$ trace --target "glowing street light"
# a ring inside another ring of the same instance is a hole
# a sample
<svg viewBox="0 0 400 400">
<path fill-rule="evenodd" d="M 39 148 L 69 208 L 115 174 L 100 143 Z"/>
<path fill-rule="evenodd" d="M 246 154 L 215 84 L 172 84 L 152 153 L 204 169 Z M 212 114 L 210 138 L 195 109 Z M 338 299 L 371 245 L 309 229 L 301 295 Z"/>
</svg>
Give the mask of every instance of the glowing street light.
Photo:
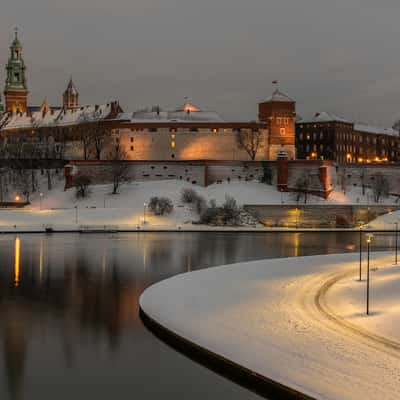
<svg viewBox="0 0 400 400">
<path fill-rule="evenodd" d="M 42 199 L 44 195 L 41 191 L 39 194 L 40 206 L 40 210 L 42 210 Z"/>
<path fill-rule="evenodd" d="M 145 201 L 144 206 L 144 212 L 143 217 L 144 215 L 143 221 L 144 226 L 146 223 L 146 207 L 147 205 Z"/>
<path fill-rule="evenodd" d="M 15 198 L 15 201 L 18 202 L 20 201 L 20 197 L 18 194 Z"/>
<path fill-rule="evenodd" d="M 395 265 L 399 264 L 398 263 L 398 224 L 399 224 L 397 220 L 394 224 L 395 224 Z"/>
<path fill-rule="evenodd" d="M 367 284 L 366 309 L 366 314 L 369 315 L 370 292 L 370 249 L 373 236 L 374 235 L 370 234 L 367 237 Z"/>
<path fill-rule="evenodd" d="M 359 281 L 363 280 L 362 279 L 362 233 L 363 221 L 359 221 L 358 224 L 359 222 Z"/>
</svg>

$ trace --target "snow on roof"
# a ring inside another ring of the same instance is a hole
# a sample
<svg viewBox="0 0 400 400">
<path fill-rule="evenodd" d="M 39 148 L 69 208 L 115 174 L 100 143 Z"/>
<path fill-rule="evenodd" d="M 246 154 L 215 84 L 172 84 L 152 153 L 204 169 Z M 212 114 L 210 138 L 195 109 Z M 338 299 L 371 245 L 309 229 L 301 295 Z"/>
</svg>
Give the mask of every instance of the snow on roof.
<svg viewBox="0 0 400 400">
<path fill-rule="evenodd" d="M 356 131 L 370 133 L 377 134 L 381 134 L 393 136 L 399 136 L 399 132 L 391 128 L 378 127 L 369 125 L 361 124 L 355 124 L 354 126 L 354 130 Z"/>
<path fill-rule="evenodd" d="M 119 115 L 118 119 L 124 119 L 128 120 L 132 123 L 159 123 L 182 122 L 225 122 L 216 112 L 210 111 L 187 111 L 179 110 L 177 111 L 149 111 L 151 112 L 143 111 L 139 111 L 132 113 L 123 113 Z"/>
<path fill-rule="evenodd" d="M 294 102 L 294 100 L 277 89 L 276 89 L 270 97 L 266 99 L 266 102 Z"/>
<path fill-rule="evenodd" d="M 8 118 L 2 129 L 24 129 L 54 126 L 64 126 L 73 125 L 81 123 L 98 121 L 107 118 L 111 111 L 112 107 L 111 103 L 100 105 L 92 105 L 84 106 L 76 110 L 56 109 L 51 109 L 45 112 L 41 111 L 35 111 L 31 113 L 21 113 L 7 114 Z"/>
<path fill-rule="evenodd" d="M 299 123 L 308 123 L 327 122 L 335 122 L 352 123 L 352 122 L 334 113 L 323 111 L 322 112 L 318 112 L 311 118 L 304 120 L 299 121 Z"/>
</svg>

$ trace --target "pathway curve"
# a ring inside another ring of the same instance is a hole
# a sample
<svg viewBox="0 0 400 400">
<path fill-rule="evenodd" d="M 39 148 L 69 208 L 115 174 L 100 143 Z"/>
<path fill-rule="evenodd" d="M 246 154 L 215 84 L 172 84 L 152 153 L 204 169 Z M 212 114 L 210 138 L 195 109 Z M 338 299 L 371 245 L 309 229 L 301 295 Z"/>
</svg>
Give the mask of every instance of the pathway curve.
<svg viewBox="0 0 400 400">
<path fill-rule="evenodd" d="M 145 291 L 140 300 L 143 311 L 158 323 L 180 336 L 255 372 L 318 399 L 335 399 L 392 400 L 400 398 L 400 355 L 398 345 L 355 326 L 337 316 L 326 302 L 326 295 L 335 282 L 356 273 L 358 267 L 357 256 L 353 254 L 324 256 L 259 261 L 228 266 L 181 275 L 157 284 Z M 376 254 L 375 258 L 381 262 L 385 262 L 386 255 Z"/>
</svg>

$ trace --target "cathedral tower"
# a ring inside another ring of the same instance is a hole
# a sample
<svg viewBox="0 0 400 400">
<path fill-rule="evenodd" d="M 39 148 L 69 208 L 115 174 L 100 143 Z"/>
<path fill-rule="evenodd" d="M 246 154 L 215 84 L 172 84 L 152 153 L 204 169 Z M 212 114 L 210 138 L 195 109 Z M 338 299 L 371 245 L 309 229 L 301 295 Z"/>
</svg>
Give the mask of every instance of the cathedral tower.
<svg viewBox="0 0 400 400">
<path fill-rule="evenodd" d="M 15 37 L 10 47 L 10 55 L 6 69 L 7 73 L 5 91 L 4 89 L 5 101 L 5 111 L 14 113 L 19 112 L 27 112 L 27 100 L 28 92 L 25 75 L 26 67 L 22 55 L 22 46 L 18 37 L 18 31 L 16 28 L 15 33 Z"/>
<path fill-rule="evenodd" d="M 269 137 L 269 154 L 268 158 L 271 160 L 276 160 L 280 151 L 285 151 L 289 159 L 296 159 L 295 142 L 296 105 L 294 100 L 281 92 L 277 88 L 273 93 L 266 101 L 259 104 L 259 121 L 268 123 Z"/>
<path fill-rule="evenodd" d="M 79 94 L 71 77 L 66 90 L 63 95 L 63 108 L 66 110 L 74 110 L 79 109 Z"/>
</svg>

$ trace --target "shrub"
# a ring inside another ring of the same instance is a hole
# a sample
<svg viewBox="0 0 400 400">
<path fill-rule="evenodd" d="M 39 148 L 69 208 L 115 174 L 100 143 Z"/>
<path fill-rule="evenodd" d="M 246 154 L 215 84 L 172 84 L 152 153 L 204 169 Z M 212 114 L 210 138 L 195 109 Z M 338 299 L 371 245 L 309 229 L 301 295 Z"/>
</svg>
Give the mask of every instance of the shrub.
<svg viewBox="0 0 400 400">
<path fill-rule="evenodd" d="M 81 175 L 77 177 L 76 177 L 74 182 L 76 186 L 76 197 L 79 198 L 86 198 L 89 192 L 89 186 L 91 183 L 91 178 L 85 175 Z"/>
<path fill-rule="evenodd" d="M 155 215 L 159 216 L 170 215 L 173 210 L 173 205 L 172 201 L 168 198 L 164 197 L 153 197 L 150 199 L 149 206 L 149 210 L 155 214 Z"/>
<path fill-rule="evenodd" d="M 241 210 L 238 206 L 235 199 L 232 197 L 227 195 L 224 204 L 220 207 L 217 206 L 215 200 L 211 200 L 206 208 L 201 212 L 200 217 L 200 223 L 204 224 L 225 225 L 240 225 L 240 214 Z"/>
<path fill-rule="evenodd" d="M 222 206 L 221 213 L 222 220 L 224 224 L 235 225 L 239 224 L 240 216 L 240 211 L 241 211 L 237 204 L 236 200 L 232 197 L 228 195 L 227 194 L 225 198 L 225 202 Z"/>
<path fill-rule="evenodd" d="M 182 203 L 187 204 L 192 204 L 196 202 L 196 201 L 199 197 L 198 193 L 193 189 L 191 188 L 183 188 L 181 192 L 181 199 Z"/>
</svg>

